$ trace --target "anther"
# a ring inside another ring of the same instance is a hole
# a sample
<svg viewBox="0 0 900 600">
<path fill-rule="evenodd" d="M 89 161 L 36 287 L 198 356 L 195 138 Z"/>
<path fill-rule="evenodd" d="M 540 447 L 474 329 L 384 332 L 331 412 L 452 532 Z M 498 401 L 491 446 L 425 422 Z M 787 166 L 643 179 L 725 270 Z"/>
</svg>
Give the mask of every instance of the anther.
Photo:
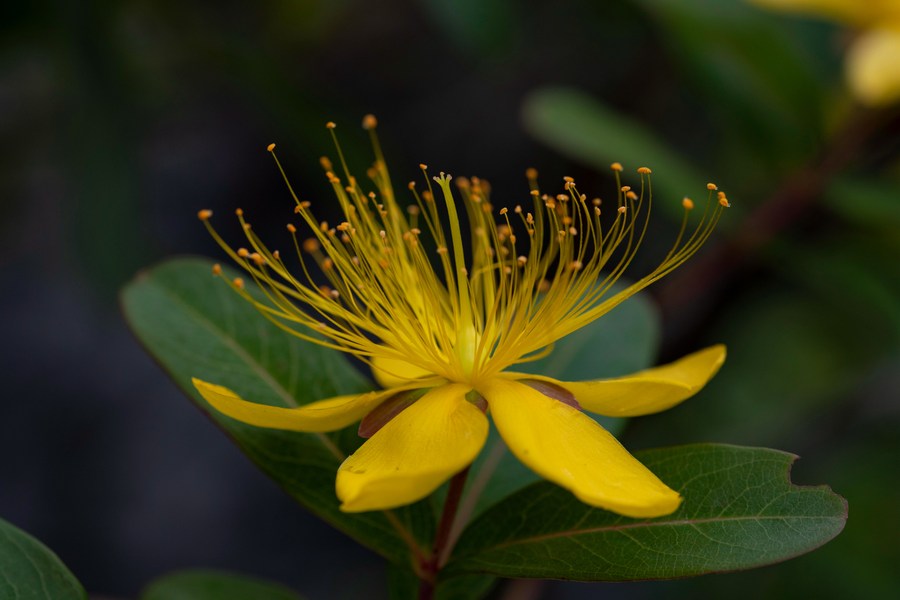
<svg viewBox="0 0 900 600">
<path fill-rule="evenodd" d="M 499 214 L 501 215 L 505 215 L 508 213 L 508 209 L 505 207 L 504 207 L 500 209 Z"/>
<path fill-rule="evenodd" d="M 235 214 L 240 217 L 241 216 L 243 215 L 243 211 L 240 207 L 235 210 Z"/>
<path fill-rule="evenodd" d="M 266 261 L 264 257 L 259 254 L 255 252 L 250 255 L 251 260 L 258 266 L 260 266 L 264 265 Z"/>
<path fill-rule="evenodd" d="M 333 267 L 333 260 L 330 258 L 325 257 L 322 261 L 321 266 L 323 270 L 328 271 L 332 269 Z"/>
<path fill-rule="evenodd" d="M 692 200 L 690 198 L 684 197 L 682 201 L 682 205 L 685 210 L 691 210 L 694 208 L 694 204 Z"/>
<path fill-rule="evenodd" d="M 336 128 L 336 124 L 333 122 L 330 121 L 326 123 L 326 128 L 334 130 L 332 129 Z"/>
<path fill-rule="evenodd" d="M 409 182 L 408 182 L 407 186 L 409 190 L 413 190 L 415 188 L 416 184 L 416 182 L 415 181 L 411 181 Z"/>
<path fill-rule="evenodd" d="M 268 143 L 267 150 L 269 152 L 273 152 L 276 146 L 276 144 L 274 143 L 270 143 L 269 145 Z"/>
<path fill-rule="evenodd" d="M 427 171 L 427 165 L 423 163 L 421 163 L 420 162 L 419 167 L 422 171 Z"/>
<path fill-rule="evenodd" d="M 647 167 L 639 167 L 636 171 L 640 174 L 649 174 L 651 173 L 651 169 Z"/>
<path fill-rule="evenodd" d="M 632 188 L 630 186 L 626 185 L 620 188 L 620 190 L 622 193 L 626 193 L 630 191 L 631 191 Z"/>
<path fill-rule="evenodd" d="M 198 217 L 201 221 L 205 221 L 209 219 L 213 215 L 213 211 L 209 209 L 205 209 L 198 211 L 197 215 Z"/>
<path fill-rule="evenodd" d="M 362 125 L 364 129 L 369 130 L 374 129 L 377 125 L 377 120 L 375 116 L 371 114 L 368 114 L 363 117 Z"/>
<path fill-rule="evenodd" d="M 574 179 L 572 177 L 568 176 L 564 176 L 563 178 L 566 183 L 574 183 Z"/>
<path fill-rule="evenodd" d="M 250 252 L 245 248 L 242 247 L 237 250 L 237 255 L 242 258 L 246 258 L 250 256 Z"/>
<path fill-rule="evenodd" d="M 534 180 L 536 179 L 538 175 L 538 171 L 534 168 L 530 168 L 532 167 L 526 169 L 526 177 L 530 180 Z"/>
<path fill-rule="evenodd" d="M 626 193 L 626 197 L 630 200 L 635 200 L 639 197 L 637 195 L 634 191 L 629 191 Z"/>
<path fill-rule="evenodd" d="M 324 170 L 328 171 L 332 171 L 333 167 L 332 163 L 328 157 L 322 156 L 319 160 L 320 164 Z"/>
<path fill-rule="evenodd" d="M 623 171 L 623 167 L 622 164 L 618 162 L 615 162 L 610 165 L 611 169 L 619 172 Z"/>
<path fill-rule="evenodd" d="M 514 212 L 517 214 L 522 214 L 523 210 L 521 206 L 522 205 L 516 205 L 514 209 Z"/>
<path fill-rule="evenodd" d="M 244 287 L 244 281 L 242 278 L 238 277 L 233 280 L 233 284 L 236 288 L 241 289 L 245 288 Z"/>
<path fill-rule="evenodd" d="M 277 250 L 276 250 L 272 252 L 272 255 L 275 260 L 278 261 L 280 260 L 280 252 Z"/>
<path fill-rule="evenodd" d="M 217 263 L 212 266 L 212 274 L 215 276 L 220 276 L 222 272 L 222 268 L 220 264 Z"/>
<path fill-rule="evenodd" d="M 626 210 L 626 206 L 622 206 L 618 208 L 618 212 L 621 214 L 625 214 Z"/>
<path fill-rule="evenodd" d="M 717 185 L 711 182 L 706 184 L 707 189 L 711 191 L 713 190 L 717 190 Z"/>
<path fill-rule="evenodd" d="M 319 241 L 315 238 L 308 238 L 302 243 L 303 250 L 308 253 L 312 253 L 317 251 L 320 247 Z"/>
<path fill-rule="evenodd" d="M 293 234 L 296 233 L 297 229 L 296 228 L 293 224 L 287 224 L 286 226 L 288 231 Z"/>
</svg>

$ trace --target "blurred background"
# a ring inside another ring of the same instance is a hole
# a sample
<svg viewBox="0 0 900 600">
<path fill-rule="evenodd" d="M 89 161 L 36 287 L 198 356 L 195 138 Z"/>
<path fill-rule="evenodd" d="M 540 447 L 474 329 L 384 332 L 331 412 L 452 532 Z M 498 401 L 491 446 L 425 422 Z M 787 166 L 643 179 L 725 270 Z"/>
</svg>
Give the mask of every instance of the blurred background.
<svg viewBox="0 0 900 600">
<path fill-rule="evenodd" d="M 514 203 L 527 197 L 524 169 L 536 165 L 548 189 L 570 174 L 590 196 L 614 193 L 608 163 L 653 167 L 657 215 L 634 276 L 652 266 L 667 250 L 679 226 L 681 196 L 705 197 L 705 182 L 716 181 L 734 204 L 714 237 L 693 261 L 650 290 L 663 316 L 660 363 L 714 341 L 729 344 L 729 363 L 707 389 L 675 411 L 632 422 L 624 435 L 629 448 L 708 441 L 775 447 L 801 455 L 792 478 L 801 485 L 827 483 L 850 501 L 850 518 L 843 534 L 819 551 L 779 566 L 684 581 L 607 586 L 551 582 L 498 587 L 493 597 L 565 598 L 729 597 L 888 597 L 899 588 L 900 448 L 900 115 L 897 105 L 863 109 L 843 84 L 842 60 L 854 33 L 839 24 L 764 11 L 739 0 L 649 0 L 541 2 L 458 0 L 184 2 L 118 1 L 5 3 L 0 14 L 0 163 L 2 318 L 3 401 L 0 405 L 0 515 L 50 545 L 96 597 L 130 598 L 154 577 L 183 566 L 224 568 L 281 581 L 314 599 L 372 597 L 385 586 L 381 559 L 299 509 L 189 403 L 131 337 L 117 307 L 117 290 L 140 269 L 167 257 L 192 253 L 224 258 L 194 217 L 200 207 L 227 215 L 241 205 L 261 228 L 280 231 L 293 206 L 265 148 L 273 140 L 301 197 L 331 198 L 316 159 L 332 150 L 324 122 L 334 120 L 350 160 L 363 169 L 371 160 L 360 117 L 375 112 L 394 180 L 416 178 L 418 166 L 490 179 L 496 201 Z"/>
</svg>

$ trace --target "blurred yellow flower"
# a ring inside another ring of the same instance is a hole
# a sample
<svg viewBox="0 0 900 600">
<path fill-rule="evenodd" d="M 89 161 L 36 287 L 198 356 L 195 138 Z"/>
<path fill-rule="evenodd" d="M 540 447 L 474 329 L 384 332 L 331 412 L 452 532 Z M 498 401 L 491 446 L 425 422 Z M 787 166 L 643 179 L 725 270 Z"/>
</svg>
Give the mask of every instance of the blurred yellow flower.
<svg viewBox="0 0 900 600">
<path fill-rule="evenodd" d="M 729 200 L 710 183 L 708 205 L 692 234 L 685 229 L 694 203 L 685 198 L 682 230 L 665 259 L 649 274 L 611 296 L 608 290 L 631 262 L 647 230 L 651 203 L 650 170 L 641 167 L 638 191 L 620 183 L 617 202 L 602 205 L 610 224 L 601 224 L 601 200 L 582 196 L 571 177 L 565 179 L 562 193 L 550 196 L 539 191 L 536 172 L 530 168 L 531 205 L 493 210 L 489 184 L 476 178 L 454 180 L 461 202 L 454 195 L 449 174 L 429 179 L 425 165 L 420 165 L 427 188 L 420 193 L 413 182 L 408 185 L 414 203 L 403 208 L 397 200 L 374 133 L 375 117 L 367 116 L 363 124 L 371 133 L 377 160 L 368 173 L 376 190 L 366 192 L 349 172 L 338 147 L 344 180 L 335 175 L 330 160 L 321 159 L 346 220 L 334 226 L 315 220 L 309 203 L 296 199 L 295 211 L 312 236 L 301 240 L 296 226 L 290 224 L 300 275 L 291 274 L 280 252 L 268 250 L 238 210 L 250 248 L 231 248 L 210 225 L 211 210 L 198 214 L 223 249 L 249 272 L 266 297 L 249 295 L 240 279 L 228 282 L 267 318 L 302 339 L 347 352 L 368 363 L 383 390 L 322 400 L 293 409 L 248 402 L 222 386 L 195 379 L 195 387 L 215 409 L 254 426 L 309 432 L 335 431 L 361 420 L 359 434 L 369 439 L 339 467 L 335 489 L 343 510 L 350 512 L 392 508 L 422 499 L 473 461 L 488 437 L 488 412 L 512 453 L 535 472 L 565 488 L 586 503 L 633 517 L 654 517 L 674 512 L 682 499 L 625 450 L 614 437 L 582 411 L 620 417 L 644 415 L 671 408 L 700 390 L 725 361 L 725 347 L 713 346 L 667 365 L 616 379 L 568 382 L 513 371 L 509 368 L 549 353 L 555 341 L 590 323 L 687 260 L 708 238 Z M 307 263 L 311 257 L 330 284 L 317 285 Z M 433 243 L 439 269 L 434 268 L 426 249 Z M 469 226 L 467 242 L 459 209 L 465 210 Z M 623 168 L 614 164 L 617 181 Z"/>
<path fill-rule="evenodd" d="M 883 106 L 900 100 L 900 0 L 749 0 L 757 5 L 778 10 L 816 15 L 844 23 L 859 29 L 860 33 L 849 49 L 846 61 L 846 75 L 850 88 L 859 101 L 869 106 Z"/>
</svg>

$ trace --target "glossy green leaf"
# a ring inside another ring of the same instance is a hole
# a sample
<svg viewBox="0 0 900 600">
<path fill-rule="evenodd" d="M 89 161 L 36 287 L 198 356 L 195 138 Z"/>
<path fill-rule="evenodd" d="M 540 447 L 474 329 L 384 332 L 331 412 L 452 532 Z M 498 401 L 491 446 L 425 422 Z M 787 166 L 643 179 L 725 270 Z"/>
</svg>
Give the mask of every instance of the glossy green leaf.
<svg viewBox="0 0 900 600">
<path fill-rule="evenodd" d="M 583 92 L 569 88 L 544 88 L 531 93 L 527 98 L 523 107 L 523 118 L 526 129 L 535 137 L 558 151 L 598 169 L 607 171 L 611 163 L 618 161 L 630 172 L 643 165 L 653 168 L 654 197 L 663 208 L 669 207 L 680 214 L 683 196 L 706 196 L 705 184 L 711 179 L 702 175 L 690 164 L 640 123 L 614 110 Z"/>
<path fill-rule="evenodd" d="M 38 540 L 5 521 L 0 520 L 0 598 L 7 600 L 86 600 L 87 596 L 81 584 L 54 553 Z"/>
<path fill-rule="evenodd" d="M 122 300 L 126 317 L 134 333 L 176 382 L 238 445 L 249 458 L 306 508 L 378 553 L 399 564 L 411 564 L 414 547 L 429 548 L 436 518 L 428 501 L 391 511 L 350 514 L 340 512 L 333 484 L 339 464 L 360 443 L 354 427 L 330 435 L 297 433 L 252 427 L 223 416 L 205 403 L 189 381 L 194 377 L 229 387 L 248 400 L 279 406 L 301 405 L 331 396 L 365 390 L 372 385 L 337 352 L 289 336 L 265 319 L 249 304 L 210 274 L 211 263 L 201 259 L 180 259 L 167 262 L 138 275 L 123 291 Z"/>
<path fill-rule="evenodd" d="M 301 600 L 302 596 L 282 585 L 231 573 L 211 570 L 186 570 L 167 575 L 152 582 L 141 595 L 139 600 Z"/>
<path fill-rule="evenodd" d="M 445 575 L 481 572 L 506 577 L 531 577 L 607 581 L 675 578 L 751 568 L 778 562 L 811 551 L 835 537 L 843 529 L 847 515 L 846 501 L 826 487 L 799 487 L 791 484 L 789 474 L 795 456 L 775 450 L 706 444 L 650 450 L 636 456 L 686 500 L 674 514 L 650 520 L 631 519 L 584 505 L 568 492 L 547 482 L 533 485 L 491 508 L 469 526 L 454 551 Z"/>
</svg>

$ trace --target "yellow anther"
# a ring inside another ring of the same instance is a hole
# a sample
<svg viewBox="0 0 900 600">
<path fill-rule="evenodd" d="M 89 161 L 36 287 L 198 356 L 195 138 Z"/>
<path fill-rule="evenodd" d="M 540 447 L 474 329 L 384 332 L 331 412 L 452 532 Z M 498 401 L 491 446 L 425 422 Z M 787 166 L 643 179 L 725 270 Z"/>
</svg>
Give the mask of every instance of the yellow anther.
<svg viewBox="0 0 900 600">
<path fill-rule="evenodd" d="M 420 214 L 420 209 L 418 205 L 409 205 L 408 204 L 407 209 L 408 214 L 412 215 L 416 215 Z"/>
<path fill-rule="evenodd" d="M 514 209 L 514 212 L 517 214 L 522 214 L 523 210 L 521 206 L 522 205 L 516 205 Z"/>
<path fill-rule="evenodd" d="M 215 276 L 220 276 L 222 272 L 222 268 L 220 264 L 217 263 L 212 266 L 212 274 Z"/>
<path fill-rule="evenodd" d="M 592 204 L 595 206 L 600 206 L 602 203 L 602 199 L 598 198 L 594 198 L 593 200 L 592 198 Z"/>
<path fill-rule="evenodd" d="M 325 171 L 332 171 L 333 167 L 332 163 L 328 157 L 322 156 L 319 160 L 320 164 Z"/>
<path fill-rule="evenodd" d="M 276 250 L 272 252 L 272 254 L 273 258 L 277 261 L 278 260 L 280 260 L 280 252 L 277 250 Z"/>
<path fill-rule="evenodd" d="M 577 229 L 574 227 L 570 227 L 568 231 L 570 235 L 575 236 L 577 235 Z"/>
<path fill-rule="evenodd" d="M 517 261 L 519 265 L 525 265 L 527 261 L 527 257 L 523 255 L 519 255 L 521 256 L 518 256 Z"/>
<path fill-rule="evenodd" d="M 314 253 L 320 249 L 320 245 L 319 241 L 315 238 L 308 238 L 303 241 L 302 247 L 305 252 L 310 253 Z"/>
<path fill-rule="evenodd" d="M 327 257 L 322 260 L 321 267 L 323 270 L 328 271 L 332 269 L 334 265 L 333 260 Z"/>
<path fill-rule="evenodd" d="M 594 210 L 595 215 L 599 217 L 601 214 L 601 209 L 595 205 Z"/>
<path fill-rule="evenodd" d="M 711 191 L 717 189 L 717 185 L 711 182 L 706 184 L 707 189 Z"/>
<path fill-rule="evenodd" d="M 213 215 L 213 211 L 209 209 L 205 209 L 198 211 L 197 215 L 198 217 L 201 221 L 205 221 L 209 219 Z"/>
<path fill-rule="evenodd" d="M 626 185 L 625 185 L 620 188 L 620 190 L 623 194 L 624 193 L 630 192 L 632 188 L 630 186 Z"/>
<path fill-rule="evenodd" d="M 244 280 L 239 277 L 235 277 L 233 281 L 233 285 L 237 288 L 239 289 L 243 289 L 244 287 Z"/>
<path fill-rule="evenodd" d="M 243 226 L 244 231 L 250 231 L 251 229 L 251 224 L 249 223 L 244 223 Z"/>
<path fill-rule="evenodd" d="M 531 195 L 536 197 L 540 195 L 540 192 L 537 190 L 531 190 L 530 193 Z"/>
<path fill-rule="evenodd" d="M 436 252 L 441 255 L 447 254 L 448 253 L 448 249 L 445 247 L 441 246 L 436 249 Z"/>
<path fill-rule="evenodd" d="M 377 127 L 377 120 L 375 116 L 371 114 L 368 114 L 363 117 L 362 125 L 364 129 L 369 130 L 373 129 Z"/>
<path fill-rule="evenodd" d="M 574 179 L 572 177 L 568 176 L 564 176 L 563 178 L 566 183 L 574 183 Z"/>
<path fill-rule="evenodd" d="M 260 266 L 264 265 L 266 261 L 264 257 L 259 254 L 255 252 L 250 255 L 250 259 L 258 266 Z"/>
<path fill-rule="evenodd" d="M 286 226 L 288 231 L 293 234 L 296 233 L 297 229 L 296 228 L 293 224 L 287 224 Z"/>
<path fill-rule="evenodd" d="M 508 213 L 508 209 L 505 207 L 504 207 L 500 209 L 499 214 L 501 215 L 505 215 Z"/>
<path fill-rule="evenodd" d="M 649 174 L 651 173 L 651 169 L 647 167 L 639 167 L 636 171 L 640 174 Z"/>
<path fill-rule="evenodd" d="M 530 180 L 535 180 L 538 176 L 538 171 L 534 168 L 531 167 L 526 169 L 526 177 Z"/>
<path fill-rule="evenodd" d="M 326 128 L 334 130 L 332 129 L 336 128 L 336 124 L 333 122 L 330 121 L 326 123 Z"/>
<path fill-rule="evenodd" d="M 236 252 L 238 256 L 242 258 L 246 258 L 250 256 L 250 252 L 245 248 L 241 247 L 242 248 L 238 248 L 237 252 Z"/>
<path fill-rule="evenodd" d="M 626 206 L 622 206 L 618 208 L 618 212 L 621 214 L 625 214 L 626 210 Z"/>
<path fill-rule="evenodd" d="M 329 228 L 329 225 L 327 221 L 324 221 L 320 222 L 319 227 L 322 232 L 327 232 Z"/>
<path fill-rule="evenodd" d="M 273 152 L 276 146 L 276 144 L 274 143 L 270 143 L 269 145 L 268 143 L 267 150 L 269 152 Z"/>
<path fill-rule="evenodd" d="M 419 167 L 422 171 L 427 171 L 427 165 L 423 163 L 421 163 L 420 162 Z"/>
<path fill-rule="evenodd" d="M 411 181 L 409 182 L 408 182 L 407 186 L 409 190 L 413 190 L 415 188 L 416 184 L 416 182 L 415 181 Z"/>
<path fill-rule="evenodd" d="M 238 217 L 243 216 L 243 211 L 241 208 L 237 208 L 235 211 L 235 213 Z"/>
<path fill-rule="evenodd" d="M 727 198 L 724 195 L 720 197 L 718 201 L 721 207 L 728 208 L 731 206 L 730 203 Z"/>
<path fill-rule="evenodd" d="M 570 262 L 568 266 L 569 269 L 575 271 L 581 270 L 583 266 L 582 262 L 578 260 L 577 260 Z"/>
<path fill-rule="evenodd" d="M 544 293 L 548 291 L 551 287 L 550 281 L 546 279 L 542 279 L 537 286 L 537 291 Z"/>
<path fill-rule="evenodd" d="M 611 169 L 619 172 L 623 171 L 623 167 L 622 164 L 618 162 L 615 162 L 610 165 Z"/>
<path fill-rule="evenodd" d="M 682 201 L 682 205 L 685 210 L 692 210 L 694 207 L 694 202 L 689 198 L 685 197 Z"/>
</svg>

